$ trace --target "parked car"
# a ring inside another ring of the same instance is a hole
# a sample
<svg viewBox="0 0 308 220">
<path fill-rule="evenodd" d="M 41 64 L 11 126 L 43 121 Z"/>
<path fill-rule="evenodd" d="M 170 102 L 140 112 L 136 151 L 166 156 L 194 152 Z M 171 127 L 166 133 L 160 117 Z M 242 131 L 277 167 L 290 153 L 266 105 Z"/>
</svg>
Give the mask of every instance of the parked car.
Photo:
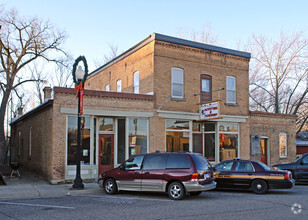
<svg viewBox="0 0 308 220">
<path fill-rule="evenodd" d="M 113 194 L 120 190 L 141 191 L 167 192 L 170 198 L 174 200 L 181 200 L 186 193 L 192 195 L 199 195 L 203 191 L 215 189 L 216 183 L 213 179 L 213 172 L 212 167 L 206 158 L 200 154 L 187 152 L 169 152 L 163 153 L 157 152 L 155 153 L 150 153 L 133 156 L 118 167 L 102 173 L 99 177 L 99 183 L 107 194 Z"/>
<path fill-rule="evenodd" d="M 294 187 L 294 181 L 289 171 L 273 170 L 262 162 L 249 160 L 236 159 L 224 161 L 216 165 L 214 168 L 215 181 L 217 182 L 217 188 L 234 188 L 251 189 L 255 193 L 259 194 L 266 193 L 270 189 L 286 189 Z"/>
<path fill-rule="evenodd" d="M 308 181 L 308 153 L 305 154 L 298 158 L 293 162 L 291 163 L 287 163 L 283 164 L 275 165 L 272 167 L 282 170 L 287 170 L 291 172 L 292 173 L 292 177 L 297 181 Z"/>
</svg>

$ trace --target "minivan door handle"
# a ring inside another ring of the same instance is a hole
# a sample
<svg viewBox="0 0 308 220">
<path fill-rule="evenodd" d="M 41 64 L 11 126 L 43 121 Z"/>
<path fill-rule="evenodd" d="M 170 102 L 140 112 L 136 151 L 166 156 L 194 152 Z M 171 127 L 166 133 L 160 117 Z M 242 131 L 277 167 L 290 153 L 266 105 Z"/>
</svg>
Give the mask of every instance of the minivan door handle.
<svg viewBox="0 0 308 220">
<path fill-rule="evenodd" d="M 146 172 L 143 174 L 150 174 L 150 172 Z"/>
</svg>

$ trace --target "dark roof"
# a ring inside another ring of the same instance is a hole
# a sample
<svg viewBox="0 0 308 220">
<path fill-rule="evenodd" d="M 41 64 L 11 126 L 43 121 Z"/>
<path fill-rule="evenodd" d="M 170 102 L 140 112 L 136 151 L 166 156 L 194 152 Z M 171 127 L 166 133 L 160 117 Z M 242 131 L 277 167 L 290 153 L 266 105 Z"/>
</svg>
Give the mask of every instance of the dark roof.
<svg viewBox="0 0 308 220">
<path fill-rule="evenodd" d="M 225 48 L 217 46 L 206 44 L 188 40 L 183 39 L 169 36 L 156 33 L 153 33 L 148 37 L 143 40 L 137 44 L 121 54 L 112 60 L 100 67 L 95 70 L 89 74 L 89 77 L 91 77 L 126 57 L 144 46 L 154 40 L 162 41 L 191 47 L 212 51 L 227 54 L 241 57 L 249 59 L 251 58 L 251 54 L 247 52 L 239 51 Z"/>
<path fill-rule="evenodd" d="M 12 119 L 11 126 L 16 124 L 23 120 L 24 119 L 33 115 L 36 113 L 37 113 L 50 107 L 52 107 L 53 101 L 52 99 L 49 99 L 42 104 L 31 110 L 24 114 L 20 116 L 18 116 Z"/>
</svg>

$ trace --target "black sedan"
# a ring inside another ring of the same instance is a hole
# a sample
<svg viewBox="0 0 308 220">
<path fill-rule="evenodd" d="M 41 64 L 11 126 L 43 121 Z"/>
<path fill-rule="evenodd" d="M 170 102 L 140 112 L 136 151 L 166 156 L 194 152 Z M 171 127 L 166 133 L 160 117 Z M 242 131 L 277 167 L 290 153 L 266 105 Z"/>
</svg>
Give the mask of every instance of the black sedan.
<svg viewBox="0 0 308 220">
<path fill-rule="evenodd" d="M 266 193 L 270 189 L 286 189 L 294 187 L 294 181 L 290 172 L 288 171 L 277 170 L 273 170 L 266 165 L 261 162 L 257 161 L 247 160 L 235 159 L 221 162 L 214 167 L 215 179 L 217 183 L 217 188 L 234 188 L 251 189 L 255 193 L 259 194 Z"/>
<path fill-rule="evenodd" d="M 298 158 L 293 162 L 292 163 L 288 163 L 276 165 L 272 166 L 275 168 L 283 170 L 287 170 L 291 172 L 292 173 L 292 177 L 297 181 L 308 181 L 308 153 L 307 153 L 302 156 Z"/>
</svg>

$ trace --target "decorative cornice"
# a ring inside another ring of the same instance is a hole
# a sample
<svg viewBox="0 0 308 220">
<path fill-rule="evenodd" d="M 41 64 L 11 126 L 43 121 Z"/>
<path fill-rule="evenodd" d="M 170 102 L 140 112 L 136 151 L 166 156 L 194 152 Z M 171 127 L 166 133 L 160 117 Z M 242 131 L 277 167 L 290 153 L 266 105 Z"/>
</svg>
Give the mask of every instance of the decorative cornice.
<svg viewBox="0 0 308 220">
<path fill-rule="evenodd" d="M 109 98 L 114 98 L 129 99 L 142 100 L 153 101 L 154 99 L 154 95 L 137 94 L 129 93 L 108 92 L 106 91 L 88 90 L 84 90 L 84 95 L 87 96 L 95 96 Z M 59 93 L 76 94 L 74 90 L 75 89 L 70 88 L 58 87 L 54 87 L 54 93 Z"/>
<path fill-rule="evenodd" d="M 212 55 L 229 58 L 244 61 L 249 62 L 250 60 L 250 59 L 242 57 L 232 55 L 219 52 L 204 49 L 200 49 L 188 46 L 172 43 L 165 42 L 156 40 L 155 43 L 155 44 L 167 47 L 173 47 L 171 48 L 181 49 L 186 51 L 190 51 L 199 53 Z"/>
<path fill-rule="evenodd" d="M 293 114 L 289 114 L 275 113 L 264 112 L 258 111 L 249 111 L 250 116 L 263 117 L 269 117 L 284 118 L 297 118 L 297 115 Z"/>
</svg>

